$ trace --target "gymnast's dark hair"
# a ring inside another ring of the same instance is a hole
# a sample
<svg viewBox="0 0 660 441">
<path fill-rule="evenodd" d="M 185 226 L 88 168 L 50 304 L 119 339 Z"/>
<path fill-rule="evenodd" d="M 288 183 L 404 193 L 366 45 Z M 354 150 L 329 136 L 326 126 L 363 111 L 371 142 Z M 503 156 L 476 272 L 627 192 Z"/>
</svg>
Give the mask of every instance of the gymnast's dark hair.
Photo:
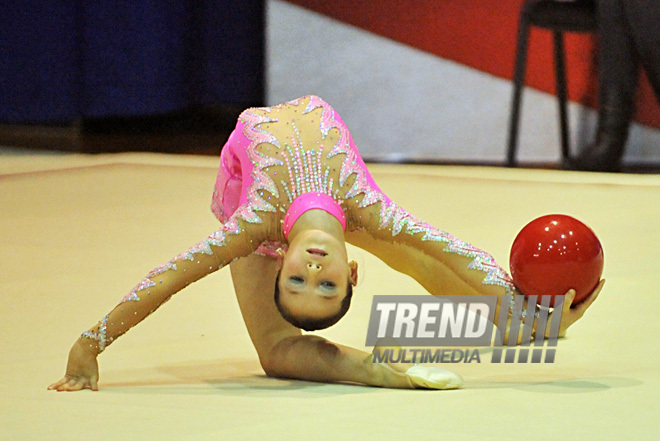
<svg viewBox="0 0 660 441">
<path fill-rule="evenodd" d="M 350 306 L 353 291 L 353 287 L 349 280 L 345 296 L 341 303 L 340 310 L 335 314 L 328 317 L 320 318 L 305 318 L 293 316 L 287 309 L 282 306 L 279 298 L 280 294 L 279 287 L 280 271 L 277 275 L 275 282 L 274 297 L 275 303 L 277 308 L 284 319 L 295 327 L 308 331 L 313 331 L 327 328 L 338 322 L 346 313 Z"/>
</svg>

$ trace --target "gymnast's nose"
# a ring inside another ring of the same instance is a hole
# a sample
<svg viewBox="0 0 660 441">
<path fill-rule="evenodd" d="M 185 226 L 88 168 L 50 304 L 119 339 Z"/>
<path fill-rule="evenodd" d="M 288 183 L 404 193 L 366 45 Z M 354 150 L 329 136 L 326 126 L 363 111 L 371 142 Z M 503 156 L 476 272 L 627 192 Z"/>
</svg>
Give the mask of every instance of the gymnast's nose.
<svg viewBox="0 0 660 441">
<path fill-rule="evenodd" d="M 317 272 L 321 270 L 322 269 L 322 265 L 320 263 L 316 263 L 308 262 L 307 265 L 308 270 L 311 272 Z"/>
</svg>

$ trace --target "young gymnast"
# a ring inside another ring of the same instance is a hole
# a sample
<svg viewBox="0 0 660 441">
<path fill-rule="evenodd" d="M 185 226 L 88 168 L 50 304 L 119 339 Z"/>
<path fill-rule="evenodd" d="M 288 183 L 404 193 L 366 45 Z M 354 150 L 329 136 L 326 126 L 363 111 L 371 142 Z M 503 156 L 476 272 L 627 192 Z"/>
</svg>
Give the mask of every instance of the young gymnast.
<svg viewBox="0 0 660 441">
<path fill-rule="evenodd" d="M 346 241 L 371 252 L 397 271 L 410 275 L 432 294 L 483 294 L 501 296 L 500 305 L 511 306 L 516 290 L 511 279 L 489 254 L 418 219 L 389 199 L 375 184 L 339 115 L 322 99 L 311 95 L 278 106 L 245 110 L 223 150 L 211 208 L 224 226 L 201 242 L 150 272 L 122 301 L 93 328 L 83 333 L 71 349 L 65 376 L 48 388 L 63 391 L 98 388 L 97 354 L 187 285 L 229 264 L 239 304 L 265 373 L 272 376 L 327 382 L 345 381 L 384 387 L 417 387 L 449 389 L 461 386 L 460 377 L 444 369 L 419 366 L 373 364 L 370 355 L 299 331 L 321 329 L 336 323 L 347 311 L 357 279 L 357 263 L 347 261 Z M 602 281 L 591 296 L 575 308 L 564 308 L 560 329 L 561 334 L 593 303 L 602 287 Z M 574 292 L 569 291 L 565 304 L 570 306 Z"/>
</svg>

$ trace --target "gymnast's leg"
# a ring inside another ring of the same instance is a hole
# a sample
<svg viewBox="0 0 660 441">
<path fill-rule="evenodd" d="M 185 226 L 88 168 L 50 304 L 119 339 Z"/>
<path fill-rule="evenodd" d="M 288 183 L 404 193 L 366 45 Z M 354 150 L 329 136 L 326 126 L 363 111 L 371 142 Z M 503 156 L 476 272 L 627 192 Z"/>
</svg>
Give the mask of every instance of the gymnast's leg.
<svg viewBox="0 0 660 441">
<path fill-rule="evenodd" d="M 237 298 L 248 332 L 258 354 L 262 367 L 268 376 L 329 383 L 340 382 L 356 383 L 365 385 L 396 388 L 412 388 L 421 387 L 443 389 L 459 387 L 462 383 L 457 375 L 443 369 L 422 368 L 422 375 L 418 372 L 407 374 L 398 370 L 406 370 L 408 366 L 390 366 L 372 362 L 372 357 L 369 353 L 331 342 L 321 337 L 309 334 L 304 334 L 281 317 L 274 303 L 273 294 L 276 275 L 276 260 L 254 254 L 233 262 L 230 267 Z M 259 273 L 263 277 L 253 277 Z"/>
</svg>

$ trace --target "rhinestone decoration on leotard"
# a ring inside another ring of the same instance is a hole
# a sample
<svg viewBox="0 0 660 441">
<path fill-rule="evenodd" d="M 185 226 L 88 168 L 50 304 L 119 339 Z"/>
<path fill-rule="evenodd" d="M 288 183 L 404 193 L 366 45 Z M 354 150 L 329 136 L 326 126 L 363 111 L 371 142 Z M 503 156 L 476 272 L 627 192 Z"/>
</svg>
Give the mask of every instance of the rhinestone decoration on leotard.
<svg viewBox="0 0 660 441">
<path fill-rule="evenodd" d="M 245 152 L 251 165 L 250 176 L 252 180 L 245 190 L 246 203 L 241 204 L 220 229 L 202 241 L 168 262 L 156 268 L 123 298 L 120 304 L 131 302 L 140 302 L 158 282 L 158 276 L 168 271 L 179 271 L 178 263 L 185 261 L 196 261 L 200 254 L 214 255 L 213 248 L 226 246 L 227 236 L 243 234 L 240 221 L 258 225 L 264 221 L 258 213 L 275 213 L 283 217 L 289 205 L 300 195 L 307 192 L 318 192 L 329 195 L 346 210 L 348 206 L 362 208 L 379 203 L 378 229 L 389 229 L 394 242 L 401 235 L 412 235 L 421 234 L 421 240 L 447 243 L 443 251 L 471 258 L 468 267 L 485 273 L 482 284 L 503 286 L 512 308 L 514 303 L 515 286 L 506 272 L 496 264 L 492 256 L 466 242 L 461 241 L 445 231 L 439 230 L 415 217 L 392 201 L 377 188 L 353 145 L 348 129 L 331 107 L 318 96 L 301 98 L 272 108 L 249 109 L 240 114 L 239 121 L 244 124 L 241 134 L 250 142 Z M 307 103 L 302 111 L 303 116 L 317 109 L 321 109 L 318 127 L 321 139 L 313 145 L 303 145 L 301 134 L 295 120 L 289 122 L 292 132 L 281 139 L 263 127 L 267 123 L 277 123 L 276 112 L 286 106 L 299 106 L 306 99 Z M 98 331 L 86 331 L 82 336 L 96 341 L 100 352 L 117 337 L 107 336 L 108 315 L 98 325 Z M 333 174 L 331 168 L 326 161 L 343 155 L 338 171 Z M 329 142 L 328 134 L 334 129 L 338 134 L 336 142 Z M 285 166 L 285 172 L 276 174 L 270 168 L 276 166 Z M 256 148 L 261 145 L 269 145 L 265 149 L 269 154 Z M 220 263 L 208 269 L 213 270 L 221 267 Z M 348 189 L 346 184 L 352 176 L 353 180 Z M 362 196 L 357 205 L 352 199 Z M 269 242 L 269 247 L 278 246 L 273 242 Z"/>
<path fill-rule="evenodd" d="M 86 331 L 81 335 L 85 338 L 91 339 L 97 341 L 97 349 L 99 354 L 104 351 L 107 345 L 113 340 L 112 338 L 108 339 L 106 337 L 106 329 L 107 325 L 108 315 L 105 315 L 99 324 L 99 332 Z"/>
<path fill-rule="evenodd" d="M 502 286 L 505 290 L 509 299 L 510 306 L 513 307 L 515 288 L 512 280 L 504 270 L 496 264 L 493 257 L 482 250 L 456 238 L 447 232 L 439 230 L 415 217 L 392 201 L 381 192 L 374 189 L 368 183 L 367 172 L 359 163 L 356 152 L 350 147 L 349 140 L 350 135 L 346 126 L 337 122 L 335 118 L 335 113 L 325 101 L 318 97 L 310 97 L 303 114 L 311 112 L 319 107 L 323 109 L 318 128 L 325 137 L 333 127 L 339 131 L 339 140 L 327 155 L 328 158 L 341 154 L 345 155 L 339 178 L 339 185 L 343 186 L 351 175 L 355 175 L 355 181 L 347 192 L 344 199 L 348 200 L 360 194 L 365 195 L 358 206 L 365 207 L 375 203 L 380 203 L 379 228 L 391 228 L 392 236 L 396 236 L 402 232 L 409 234 L 425 233 L 422 240 L 432 240 L 448 243 L 445 251 L 473 258 L 467 267 L 487 273 L 481 283 Z"/>
<path fill-rule="evenodd" d="M 331 129 L 337 129 L 339 133 L 339 140 L 331 149 L 327 155 L 328 159 L 340 154 L 345 155 L 340 171 L 339 178 L 339 186 L 343 187 L 350 176 L 355 174 L 355 180 L 351 188 L 346 191 L 344 199 L 350 199 L 360 194 L 365 195 L 359 206 L 365 207 L 377 202 L 381 202 L 388 199 L 379 191 L 374 191 L 368 181 L 366 169 L 360 166 L 357 156 L 357 152 L 352 149 L 350 145 L 350 133 L 345 124 L 341 124 L 336 121 L 335 112 L 329 104 L 320 98 L 315 96 L 311 96 L 303 114 L 307 114 L 318 108 L 322 108 L 322 113 L 319 122 L 319 129 L 324 139 Z"/>
<path fill-rule="evenodd" d="M 126 295 L 125 295 L 117 307 L 126 302 L 137 302 L 141 300 L 141 296 L 150 294 L 149 289 L 157 285 L 153 280 L 159 275 L 169 270 L 178 270 L 177 263 L 186 260 L 195 261 L 195 256 L 200 253 L 211 255 L 214 254 L 210 246 L 223 246 L 225 243 L 225 233 L 222 229 L 215 232 L 204 240 L 164 264 L 159 266 L 148 273 L 147 277 L 137 285 Z M 87 331 L 82 334 L 82 337 L 97 341 L 98 352 L 101 353 L 113 340 L 113 338 L 106 338 L 106 330 L 108 315 L 99 323 L 99 332 Z M 218 265 L 216 269 L 221 267 Z M 168 298 L 163 303 L 170 299 Z"/>
<path fill-rule="evenodd" d="M 338 189 L 334 188 L 334 180 L 329 177 L 330 169 L 330 165 L 323 165 L 323 154 L 324 148 L 322 144 L 316 149 L 305 149 L 302 144 L 302 140 L 296 124 L 292 123 L 293 128 L 296 136 L 290 139 L 290 143 L 286 143 L 282 153 L 283 161 L 287 168 L 288 182 L 283 179 L 280 181 L 287 196 L 287 201 L 290 204 L 299 196 L 305 193 L 322 193 L 332 197 L 338 202 L 342 203 L 338 196 Z"/>
<path fill-rule="evenodd" d="M 143 280 L 134 288 L 123 298 L 121 303 L 128 301 L 139 301 L 140 299 L 137 293 L 141 291 L 155 286 L 155 283 L 148 277 Z"/>
<path fill-rule="evenodd" d="M 325 101 L 317 96 L 305 97 L 308 101 L 302 114 L 307 114 L 319 108 L 322 109 L 319 125 L 319 130 L 324 140 L 332 128 L 339 132 L 338 142 L 329 149 L 327 160 L 337 155 L 344 155 L 339 175 L 338 186 L 343 187 L 350 176 L 355 176 L 354 182 L 343 197 L 347 201 L 359 195 L 364 195 L 358 206 L 362 208 L 376 203 L 380 203 L 379 229 L 391 228 L 392 237 L 402 233 L 411 234 L 424 233 L 422 240 L 444 242 L 448 244 L 444 251 L 472 258 L 469 268 L 487 273 L 481 283 L 502 286 L 506 291 L 511 307 L 513 306 L 515 287 L 511 279 L 505 271 L 496 264 L 492 256 L 482 250 L 456 238 L 449 233 L 439 230 L 415 217 L 392 201 L 380 191 L 369 183 L 368 172 L 360 163 L 357 153 L 350 145 L 350 134 L 346 125 L 337 121 L 335 112 Z M 318 168 L 322 163 L 319 155 L 323 150 L 304 149 L 299 136 L 287 148 L 288 155 L 284 159 L 289 176 L 290 187 L 284 186 L 289 204 L 300 192 L 300 188 L 316 180 L 305 179 L 311 173 L 318 176 Z M 244 133 L 253 140 L 251 148 L 260 142 L 269 142 L 274 145 L 282 147 L 272 136 L 259 129 L 247 129 L 247 124 Z M 247 111 L 251 115 L 247 120 L 254 124 L 274 120 L 258 115 L 254 115 Z M 323 181 L 315 190 L 329 194 L 338 200 L 337 194 L 329 192 Z M 299 99 L 283 105 L 300 105 Z M 286 181 L 282 179 L 281 184 L 285 185 Z"/>
</svg>

